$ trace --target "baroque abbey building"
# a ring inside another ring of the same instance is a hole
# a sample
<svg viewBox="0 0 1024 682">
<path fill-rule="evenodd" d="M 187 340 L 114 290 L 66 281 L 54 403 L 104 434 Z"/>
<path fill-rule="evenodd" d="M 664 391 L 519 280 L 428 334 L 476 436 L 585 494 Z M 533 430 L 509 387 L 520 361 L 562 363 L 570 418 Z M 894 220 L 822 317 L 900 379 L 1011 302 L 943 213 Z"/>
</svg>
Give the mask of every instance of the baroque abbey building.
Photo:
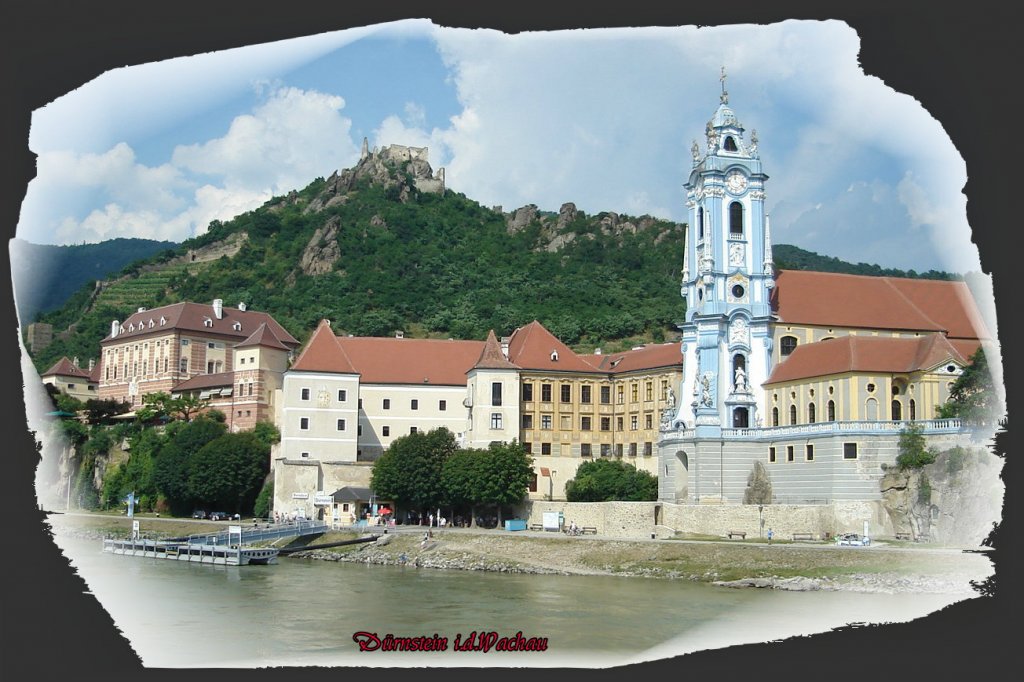
<svg viewBox="0 0 1024 682">
<path fill-rule="evenodd" d="M 692 169 L 684 186 L 689 217 L 680 292 L 688 308 L 682 330 L 683 377 L 678 404 L 663 413 L 658 447 L 660 500 L 683 503 L 741 503 L 756 461 L 763 464 L 771 481 L 774 502 L 805 503 L 878 499 L 882 465 L 895 462 L 899 433 L 909 421 L 920 423 L 929 439 L 953 441 L 964 436 L 958 420 L 936 420 L 937 407 L 947 400 L 953 382 L 988 335 L 965 283 L 796 271 L 774 272 L 769 218 L 764 207 L 767 177 L 760 158 L 756 130 L 748 140 L 723 88 L 720 104 L 706 127 L 706 148 L 692 143 Z"/>
</svg>

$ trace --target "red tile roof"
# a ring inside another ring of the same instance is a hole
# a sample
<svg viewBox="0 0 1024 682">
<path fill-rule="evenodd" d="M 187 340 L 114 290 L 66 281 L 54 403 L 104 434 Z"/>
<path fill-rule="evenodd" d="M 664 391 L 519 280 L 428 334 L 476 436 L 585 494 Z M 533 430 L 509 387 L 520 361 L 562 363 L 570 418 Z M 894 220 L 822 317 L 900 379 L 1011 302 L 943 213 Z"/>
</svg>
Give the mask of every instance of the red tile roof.
<svg viewBox="0 0 1024 682">
<path fill-rule="evenodd" d="M 770 300 L 781 324 L 802 324 L 827 327 L 933 331 L 944 331 L 952 338 L 975 339 L 988 338 L 988 333 L 969 290 L 964 282 L 881 277 L 789 270 L 780 273 Z"/>
<path fill-rule="evenodd" d="M 134 313 L 120 324 L 124 331 L 115 337 L 107 336 L 101 343 L 117 342 L 151 333 L 164 332 L 175 329 L 234 338 L 241 340 L 247 339 L 264 322 L 282 343 L 291 348 L 297 347 L 300 343 L 267 313 L 239 309 L 223 306 L 220 320 L 215 316 L 212 304 L 199 304 L 188 301 Z M 206 326 L 205 320 L 210 320 L 210 326 Z M 160 325 L 161 316 L 166 321 Z M 237 322 L 240 328 L 235 328 Z"/>
<path fill-rule="evenodd" d="M 234 372 L 223 372 L 221 373 L 198 375 L 176 385 L 172 390 L 174 392 L 197 390 L 216 387 L 233 386 Z"/>
<path fill-rule="evenodd" d="M 516 365 L 512 363 L 506 358 L 496 337 L 493 330 L 490 330 L 479 358 L 474 366 L 477 369 L 519 369 Z"/>
<path fill-rule="evenodd" d="M 645 370 L 675 366 L 681 368 L 683 361 L 680 343 L 664 343 L 662 344 L 650 344 L 624 352 L 598 355 L 586 355 L 582 358 L 602 371 L 616 373 Z"/>
<path fill-rule="evenodd" d="M 477 341 L 362 337 L 337 337 L 337 342 L 351 360 L 353 365 L 361 376 L 361 383 L 404 384 L 466 386 L 467 381 L 466 373 L 474 366 L 484 350 L 484 342 Z"/>
<path fill-rule="evenodd" d="M 281 341 L 270 327 L 265 323 L 261 323 L 259 327 L 246 339 L 234 347 L 240 348 L 260 346 L 287 351 L 289 348 Z"/>
<path fill-rule="evenodd" d="M 594 372 L 597 368 L 576 354 L 539 323 L 536 320 L 514 331 L 510 340 L 508 359 L 522 369 L 562 372 Z"/>
<path fill-rule="evenodd" d="M 41 377 L 52 376 L 57 376 L 72 377 L 86 379 L 90 379 L 89 373 L 77 367 L 65 356 L 64 356 L 46 371 L 40 375 Z"/>
<path fill-rule="evenodd" d="M 847 372 L 905 373 L 931 369 L 951 359 L 963 365 L 968 361 L 942 334 L 934 333 L 915 338 L 905 338 L 862 336 L 846 336 L 799 346 L 786 359 L 775 366 L 765 385 L 769 385 Z"/>
<path fill-rule="evenodd" d="M 327 320 L 322 320 L 299 356 L 290 368 L 294 371 L 304 371 L 358 374 L 345 350 L 341 347 Z"/>
</svg>

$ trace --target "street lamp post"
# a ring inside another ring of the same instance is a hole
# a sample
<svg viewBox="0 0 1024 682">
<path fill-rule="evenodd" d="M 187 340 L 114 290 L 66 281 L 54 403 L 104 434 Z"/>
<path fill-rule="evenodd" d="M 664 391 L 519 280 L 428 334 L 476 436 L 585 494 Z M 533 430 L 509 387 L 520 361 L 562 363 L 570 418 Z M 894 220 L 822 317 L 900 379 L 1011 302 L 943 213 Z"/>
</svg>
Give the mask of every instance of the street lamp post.
<svg viewBox="0 0 1024 682">
<path fill-rule="evenodd" d="M 764 506 L 761 503 L 758 508 L 759 512 L 759 537 L 763 537 L 764 522 L 763 513 Z"/>
</svg>

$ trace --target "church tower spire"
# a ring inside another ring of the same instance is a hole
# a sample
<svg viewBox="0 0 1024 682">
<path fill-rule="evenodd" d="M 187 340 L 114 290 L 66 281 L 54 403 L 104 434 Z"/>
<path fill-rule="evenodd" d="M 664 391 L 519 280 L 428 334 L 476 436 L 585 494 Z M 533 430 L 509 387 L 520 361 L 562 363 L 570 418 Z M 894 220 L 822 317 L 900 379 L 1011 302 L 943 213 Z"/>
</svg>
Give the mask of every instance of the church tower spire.
<svg viewBox="0 0 1024 682">
<path fill-rule="evenodd" d="M 681 400 L 675 422 L 697 430 L 699 436 L 716 437 L 722 429 L 751 427 L 764 412 L 763 397 L 751 390 L 767 379 L 770 362 L 770 291 L 774 284 L 770 232 L 764 208 L 766 175 L 763 170 L 755 134 L 748 142 L 744 137 L 745 129 L 730 106 L 724 66 L 720 75 L 721 91 L 717 108 L 705 127 L 706 149 L 702 154 L 696 142 L 690 150 L 694 161 L 685 185 L 689 225 L 695 229 L 687 233 L 681 290 L 687 306 L 685 323 L 679 328 L 683 331 L 684 383 L 678 395 L 692 397 L 692 401 Z"/>
</svg>

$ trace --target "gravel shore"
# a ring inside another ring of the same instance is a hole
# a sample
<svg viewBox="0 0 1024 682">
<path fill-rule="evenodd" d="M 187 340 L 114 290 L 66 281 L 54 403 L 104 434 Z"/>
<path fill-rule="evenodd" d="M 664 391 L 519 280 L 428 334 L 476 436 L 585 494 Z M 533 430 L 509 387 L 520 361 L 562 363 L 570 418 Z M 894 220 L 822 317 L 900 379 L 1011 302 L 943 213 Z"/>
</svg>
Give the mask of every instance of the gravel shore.
<svg viewBox="0 0 1024 682">
<path fill-rule="evenodd" d="M 908 592 L 968 594 L 974 591 L 970 582 L 982 580 L 991 573 L 991 563 L 984 556 L 953 551 L 889 550 L 882 547 L 857 548 L 748 545 L 737 543 L 701 542 L 639 542 L 558 537 L 530 537 L 500 533 L 440 532 L 423 548 L 420 534 L 399 533 L 385 536 L 387 544 L 378 543 L 294 553 L 292 557 L 342 562 L 456 570 L 479 570 L 523 574 L 610 575 L 698 581 L 731 588 L 761 588 L 800 591 L 840 590 L 861 592 L 902 593 Z"/>
<path fill-rule="evenodd" d="M 438 569 L 488 571 L 519 574 L 608 575 L 696 581 L 729 588 L 774 589 L 796 591 L 845 591 L 887 593 L 935 593 L 968 594 L 974 592 L 972 581 L 980 582 L 992 574 L 992 562 L 983 554 L 938 548 L 899 548 L 878 543 L 868 548 L 817 545 L 700 541 L 639 541 L 521 532 L 458 529 L 437 531 L 424 548 L 420 531 L 391 532 L 373 543 L 295 552 L 291 558 Z M 127 533 L 128 523 L 124 518 L 91 517 L 55 516 L 51 524 L 55 533 L 65 536 L 94 540 Z M 162 519 L 145 522 L 148 537 L 222 530 L 217 526 L 178 520 Z M 333 532 L 321 537 L 300 539 L 298 543 L 318 544 L 358 537 L 355 533 Z"/>
</svg>

